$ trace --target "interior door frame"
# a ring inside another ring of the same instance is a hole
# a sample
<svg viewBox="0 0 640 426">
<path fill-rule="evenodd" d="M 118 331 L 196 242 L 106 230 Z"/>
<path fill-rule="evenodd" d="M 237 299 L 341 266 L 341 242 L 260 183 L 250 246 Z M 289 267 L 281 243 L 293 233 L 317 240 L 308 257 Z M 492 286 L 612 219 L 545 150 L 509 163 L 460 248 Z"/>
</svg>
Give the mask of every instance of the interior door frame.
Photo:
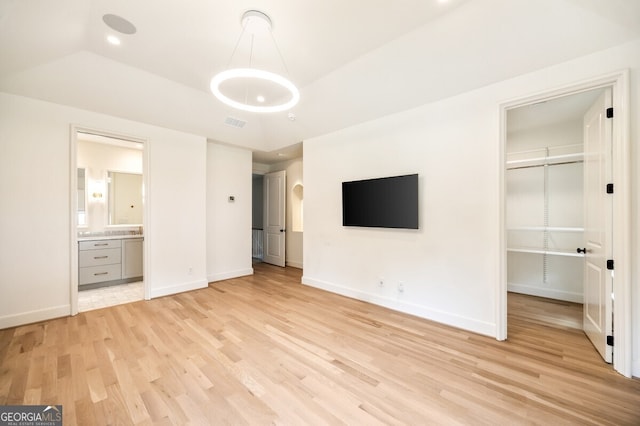
<svg viewBox="0 0 640 426">
<path fill-rule="evenodd" d="M 144 229 L 143 252 L 143 274 L 144 300 L 150 300 L 150 288 L 148 280 L 148 271 L 150 271 L 149 256 L 150 239 L 149 234 L 149 213 L 150 209 L 149 188 L 149 145 L 147 140 L 134 136 L 72 124 L 70 128 L 70 220 L 70 306 L 70 316 L 78 315 L 78 242 L 77 233 L 78 229 L 76 212 L 78 203 L 77 190 L 77 154 L 78 132 L 87 133 L 139 143 L 143 145 L 142 155 L 143 159 L 143 183 L 144 187 L 143 198 L 143 225 Z"/>
<path fill-rule="evenodd" d="M 615 260 L 615 278 L 613 282 L 613 291 L 615 295 L 615 341 L 613 361 L 613 369 L 627 377 L 632 377 L 632 348 L 631 327 L 632 323 L 631 264 L 631 208 L 630 173 L 631 169 L 629 113 L 629 69 L 619 71 L 572 84 L 510 100 L 499 104 L 499 237 L 499 283 L 496 287 L 496 340 L 507 340 L 507 267 L 506 212 L 506 175 L 505 171 L 507 132 L 507 110 L 519 107 L 567 96 L 594 89 L 608 87 L 612 89 L 614 116 L 612 143 L 613 180 L 615 187 L 613 206 L 612 252 Z"/>
</svg>

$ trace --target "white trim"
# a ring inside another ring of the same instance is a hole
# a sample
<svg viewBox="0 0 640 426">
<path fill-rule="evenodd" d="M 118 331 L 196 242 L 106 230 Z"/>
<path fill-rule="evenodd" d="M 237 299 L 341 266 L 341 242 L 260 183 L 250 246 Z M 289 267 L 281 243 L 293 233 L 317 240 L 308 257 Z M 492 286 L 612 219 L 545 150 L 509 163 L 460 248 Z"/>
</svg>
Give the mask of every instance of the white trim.
<svg viewBox="0 0 640 426">
<path fill-rule="evenodd" d="M 454 327 L 488 336 L 496 336 L 495 324 L 479 321 L 471 318 L 460 316 L 414 304 L 406 300 L 394 299 L 367 292 L 356 290 L 349 287 L 320 280 L 305 276 L 302 276 L 302 284 L 347 297 L 391 309 L 395 311 L 401 312 L 437 322 L 449 326 Z"/>
<path fill-rule="evenodd" d="M 236 278 L 244 276 L 253 275 L 254 271 L 252 267 L 247 269 L 243 269 L 234 271 L 231 271 L 209 275 L 207 277 L 208 282 L 213 282 Z"/>
<path fill-rule="evenodd" d="M 507 339 L 507 249 L 506 204 L 506 151 L 507 129 L 507 105 L 501 104 L 499 108 L 499 140 L 497 158 L 498 156 L 499 181 L 498 195 L 499 205 L 498 214 L 498 255 L 497 270 L 498 284 L 495 288 L 496 309 L 494 319 L 496 330 L 496 340 L 503 341 Z"/>
<path fill-rule="evenodd" d="M 303 269 L 303 264 L 302 262 L 290 261 L 286 261 L 286 266 L 295 267 L 293 268 Z"/>
<path fill-rule="evenodd" d="M 630 111 L 629 90 L 629 70 L 623 70 L 617 77 L 613 85 L 614 131 L 612 140 L 613 150 L 612 157 L 614 163 L 613 176 L 613 181 L 615 185 L 613 217 L 613 244 L 612 251 L 615 262 L 615 278 L 613 282 L 613 289 L 615 296 L 615 345 L 613 366 L 615 370 L 626 376 L 631 378 L 632 366 L 632 304 L 631 277 L 631 179 L 630 124 L 629 115 Z"/>
<path fill-rule="evenodd" d="M 508 101 L 499 104 L 499 165 L 505 165 L 506 139 L 506 110 L 534 103 L 566 96 L 598 88 L 611 87 L 613 95 L 614 115 L 613 151 L 615 195 L 614 200 L 613 251 L 616 267 L 613 288 L 616 296 L 615 309 L 615 335 L 616 349 L 614 353 L 613 368 L 624 376 L 631 377 L 632 358 L 631 317 L 631 273 L 630 252 L 631 248 L 630 225 L 631 221 L 630 178 L 629 81 L 629 71 L 626 69 L 598 77 Z M 507 336 L 507 314 L 506 295 L 507 291 L 506 236 L 505 167 L 500 166 L 499 179 L 500 202 L 499 225 L 499 282 L 496 297 L 496 338 L 503 341 Z"/>
<path fill-rule="evenodd" d="M 151 300 L 152 277 L 150 271 L 152 272 L 151 251 L 153 236 L 151 232 L 151 214 L 150 179 L 151 174 L 150 169 L 150 155 L 152 145 L 150 140 L 144 140 L 143 157 L 143 183 L 144 187 L 143 198 L 143 234 L 144 238 L 143 245 L 143 267 L 144 297 L 145 300 Z"/>
<path fill-rule="evenodd" d="M 77 191 L 77 133 L 76 126 L 70 125 L 70 166 L 69 170 L 70 176 L 70 207 L 69 211 L 70 229 L 70 237 L 69 241 L 70 249 L 70 281 L 70 291 L 69 310 L 67 314 L 73 316 L 78 314 L 78 242 L 77 238 L 78 230 L 76 209 L 78 200 Z"/>
<path fill-rule="evenodd" d="M 153 298 L 161 297 L 180 293 L 200 289 L 205 288 L 209 285 L 206 280 L 199 280 L 172 285 L 159 288 L 153 288 L 150 292 L 150 297 Z"/>
<path fill-rule="evenodd" d="M 71 308 L 70 305 L 58 305 L 60 306 L 50 307 L 43 309 L 30 311 L 16 314 L 8 315 L 0 317 L 0 329 L 2 329 L 25 325 L 47 320 L 68 316 Z"/>
</svg>

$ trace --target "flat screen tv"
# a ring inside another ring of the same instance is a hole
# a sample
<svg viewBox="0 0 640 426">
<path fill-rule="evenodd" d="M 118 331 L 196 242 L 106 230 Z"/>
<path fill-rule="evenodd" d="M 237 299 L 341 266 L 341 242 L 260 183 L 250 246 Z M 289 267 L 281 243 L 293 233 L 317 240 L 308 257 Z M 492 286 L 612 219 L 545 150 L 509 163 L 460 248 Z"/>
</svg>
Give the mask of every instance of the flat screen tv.
<svg viewBox="0 0 640 426">
<path fill-rule="evenodd" d="M 418 174 L 406 175 L 345 182 L 342 183 L 343 226 L 395 228 L 418 229 Z"/>
</svg>

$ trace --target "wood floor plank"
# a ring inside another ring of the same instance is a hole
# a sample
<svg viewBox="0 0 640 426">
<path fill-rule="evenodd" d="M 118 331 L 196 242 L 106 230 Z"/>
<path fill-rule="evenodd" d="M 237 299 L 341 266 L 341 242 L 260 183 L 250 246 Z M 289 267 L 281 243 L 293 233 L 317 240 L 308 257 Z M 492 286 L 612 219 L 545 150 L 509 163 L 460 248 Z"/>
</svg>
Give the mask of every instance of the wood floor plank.
<svg viewBox="0 0 640 426">
<path fill-rule="evenodd" d="M 0 404 L 63 404 L 65 424 L 179 425 L 184 424 L 386 424 L 635 425 L 640 424 L 640 380 L 623 378 L 604 363 L 581 330 L 581 305 L 515 294 L 508 296 L 509 339 L 503 342 L 301 285 L 301 270 L 256 264 L 254 275 L 211 284 L 207 289 L 82 313 L 75 316 L 0 331 Z"/>
</svg>

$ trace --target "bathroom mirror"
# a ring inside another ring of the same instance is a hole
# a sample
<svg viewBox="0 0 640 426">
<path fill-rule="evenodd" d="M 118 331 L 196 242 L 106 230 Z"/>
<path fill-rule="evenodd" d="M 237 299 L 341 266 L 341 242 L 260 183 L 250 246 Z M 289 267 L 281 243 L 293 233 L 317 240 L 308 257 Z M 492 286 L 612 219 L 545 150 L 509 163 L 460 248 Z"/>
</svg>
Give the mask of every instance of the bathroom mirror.
<svg viewBox="0 0 640 426">
<path fill-rule="evenodd" d="M 77 171 L 77 226 L 87 226 L 87 214 L 86 216 L 87 208 L 86 185 L 86 174 L 84 168 L 78 168 Z"/>
<path fill-rule="evenodd" d="M 107 171 L 108 225 L 142 225 L 142 193 L 143 183 L 141 174 Z"/>
</svg>

